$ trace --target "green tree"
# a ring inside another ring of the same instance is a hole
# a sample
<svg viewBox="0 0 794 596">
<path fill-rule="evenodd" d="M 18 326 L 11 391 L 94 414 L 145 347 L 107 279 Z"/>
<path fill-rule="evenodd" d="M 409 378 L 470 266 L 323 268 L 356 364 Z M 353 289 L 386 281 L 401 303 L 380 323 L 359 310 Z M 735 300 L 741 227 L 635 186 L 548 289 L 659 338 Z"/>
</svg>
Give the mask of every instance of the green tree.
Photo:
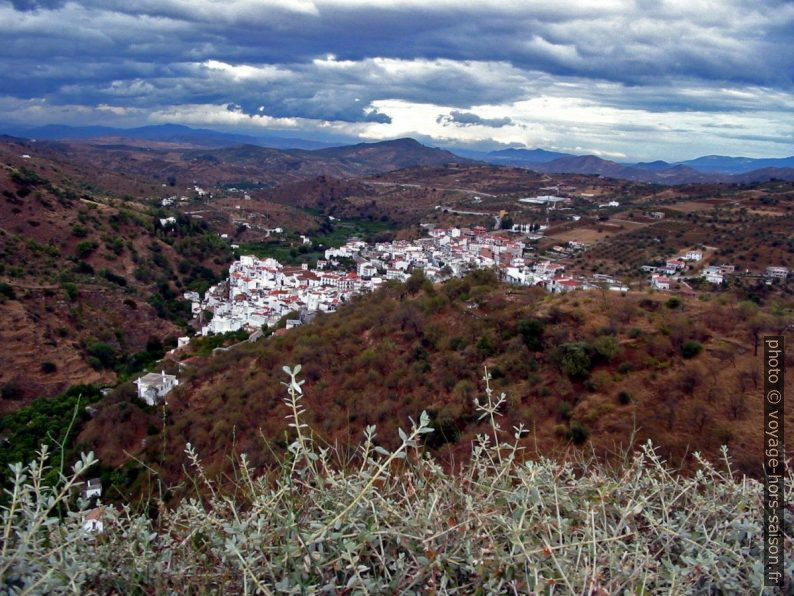
<svg viewBox="0 0 794 596">
<path fill-rule="evenodd" d="M 543 350 L 544 329 L 544 325 L 542 321 L 533 318 L 520 321 L 518 325 L 518 332 L 527 348 L 531 351 L 538 352 Z"/>
<path fill-rule="evenodd" d="M 571 379 L 580 380 L 586 378 L 589 374 L 592 364 L 590 356 L 588 352 L 586 344 L 580 342 L 561 345 L 560 370 Z"/>
<path fill-rule="evenodd" d="M 607 361 L 611 360 L 621 352 L 621 346 L 615 337 L 604 335 L 594 339 L 593 346 L 598 355 Z"/>
<path fill-rule="evenodd" d="M 686 359 L 694 358 L 696 356 L 702 351 L 702 346 L 699 342 L 694 340 L 690 340 L 681 345 L 681 348 L 680 348 L 682 356 Z"/>
</svg>

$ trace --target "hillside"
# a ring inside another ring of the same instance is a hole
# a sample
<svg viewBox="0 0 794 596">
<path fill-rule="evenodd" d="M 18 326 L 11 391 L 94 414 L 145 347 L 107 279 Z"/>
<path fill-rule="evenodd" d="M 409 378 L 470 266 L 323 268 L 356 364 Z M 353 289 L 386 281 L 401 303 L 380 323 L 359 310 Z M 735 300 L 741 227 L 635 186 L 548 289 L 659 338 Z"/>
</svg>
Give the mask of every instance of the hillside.
<svg viewBox="0 0 794 596">
<path fill-rule="evenodd" d="M 146 180 L 181 186 L 195 184 L 210 186 L 274 187 L 285 183 L 296 182 L 318 176 L 350 177 L 375 174 L 417 165 L 441 166 L 445 164 L 468 161 L 444 150 L 426 147 L 411 139 L 404 139 L 315 150 L 268 148 L 250 144 L 218 147 L 194 148 L 190 144 L 158 141 L 144 142 L 140 139 L 130 142 L 120 137 L 112 143 L 89 140 L 57 141 L 41 141 L 35 145 L 49 151 L 56 151 L 74 161 L 93 164 L 101 169 L 118 174 L 130 175 Z"/>
<path fill-rule="evenodd" d="M 157 191 L 146 182 L 96 169 L 89 175 L 88 166 L 62 159 L 62 154 L 26 142 L 8 141 L 0 144 L 0 254 L 1 314 L 5 323 L 0 331 L 3 348 L 0 352 L 0 412 L 15 408 L 35 397 L 53 395 L 73 384 L 111 384 L 163 355 L 163 343 L 174 342 L 191 316 L 179 294 L 191 287 L 200 288 L 212 281 L 232 256 L 230 249 L 202 225 L 181 219 L 167 229 L 158 224 L 154 209 L 129 195 Z"/>
<path fill-rule="evenodd" d="M 472 161 L 458 156 L 446 150 L 428 147 L 411 138 L 403 138 L 394 140 L 371 143 L 361 143 L 355 145 L 316 150 L 310 153 L 314 156 L 330 157 L 355 167 L 360 175 L 365 175 L 418 166 L 437 167 L 454 163 L 472 163 Z"/>
<path fill-rule="evenodd" d="M 446 463 L 466 460 L 469 442 L 484 429 L 474 412 L 474 398 L 482 393 L 483 365 L 488 367 L 496 393 L 505 392 L 504 429 L 524 422 L 532 432 L 520 441 L 527 455 L 563 455 L 572 443 L 608 459 L 617 445 L 630 443 L 634 428 L 636 442 L 651 438 L 668 460 L 689 468 L 693 449 L 717 458 L 721 444 L 729 445 L 738 471 L 758 476 L 761 400 L 756 400 L 759 378 L 753 335 L 760 329 L 790 334 L 791 307 L 771 311 L 653 295 L 600 293 L 551 297 L 536 289 L 514 289 L 496 284 L 486 271 L 435 288 L 420 279 L 359 298 L 338 312 L 279 336 L 208 357 L 191 358 L 181 385 L 170 398 L 165 428 L 160 413 L 131 406 L 129 387 L 104 402 L 98 415 L 85 426 L 78 440 L 111 466 L 126 464 L 136 491 L 147 491 L 148 478 L 124 453 L 141 458 L 170 485 L 180 481 L 183 463 L 182 448 L 188 441 L 200 451 L 211 477 L 228 471 L 228 455 L 234 451 L 248 453 L 255 468 L 272 462 L 269 450 L 282 451 L 287 412 L 281 396 L 282 364 L 302 364 L 307 417 L 319 440 L 344 449 L 370 424 L 377 424 L 387 445 L 406 418 L 427 409 L 436 430 L 424 441 Z"/>
</svg>

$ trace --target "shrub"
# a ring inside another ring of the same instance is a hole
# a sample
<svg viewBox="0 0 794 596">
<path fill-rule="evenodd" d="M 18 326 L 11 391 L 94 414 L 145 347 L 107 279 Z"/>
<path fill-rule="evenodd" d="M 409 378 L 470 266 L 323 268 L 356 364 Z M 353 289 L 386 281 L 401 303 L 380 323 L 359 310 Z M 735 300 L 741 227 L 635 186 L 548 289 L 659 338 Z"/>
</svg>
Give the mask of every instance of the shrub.
<svg viewBox="0 0 794 596">
<path fill-rule="evenodd" d="M 73 236 L 80 238 L 84 238 L 88 235 L 88 230 L 83 226 L 79 224 L 74 224 L 71 231 Z"/>
<path fill-rule="evenodd" d="M 7 537 L 0 560 L 5 585 L 19 592 L 154 593 L 179 592 L 280 593 L 394 593 L 398 592 L 511 593 L 544 593 L 563 583 L 566 593 L 622 593 L 629 586 L 643 593 L 751 593 L 763 584 L 763 570 L 756 557 L 763 518 L 762 484 L 748 478 L 735 478 L 724 449 L 727 465 L 718 467 L 697 457 L 699 473 L 683 477 L 670 470 L 650 443 L 644 444 L 620 466 L 603 465 L 574 451 L 561 462 L 519 458 L 521 427 L 512 438 L 496 422 L 503 402 L 488 389 L 477 410 L 490 424 L 489 436 L 479 435 L 472 445 L 471 460 L 456 474 L 421 453 L 424 438 L 434 430 L 424 412 L 406 431 L 401 429 L 395 450 L 380 446 L 374 425 L 367 427 L 355 460 L 343 468 L 332 458 L 344 456 L 319 443 L 301 416 L 302 383 L 289 368 L 290 452 L 274 473 L 257 476 L 246 454 L 239 458 L 239 481 L 213 481 L 190 443 L 185 450 L 194 474 L 195 495 L 149 517 L 133 508 L 105 508 L 101 536 L 83 531 L 84 501 L 72 499 L 95 464 L 93 454 L 82 455 L 70 469 L 53 469 L 49 451 L 43 447 L 34 464 L 13 464 L 7 490 L 11 502 L 2 514 Z M 559 430 L 577 445 L 587 441 L 587 428 L 577 422 Z M 704 532 L 719 521 L 720 532 Z M 54 471 L 57 483 L 43 481 Z"/>
<path fill-rule="evenodd" d="M 631 395 L 628 391 L 622 390 L 618 392 L 617 397 L 618 403 L 621 405 L 627 405 L 631 403 L 632 399 Z"/>
<path fill-rule="evenodd" d="M 422 289 L 427 279 L 421 269 L 415 269 L 411 274 L 405 283 L 406 290 L 411 294 L 415 294 Z"/>
<path fill-rule="evenodd" d="M 75 253 L 78 258 L 82 259 L 86 258 L 92 254 L 98 247 L 97 243 L 93 241 L 82 241 L 77 244 L 75 248 Z"/>
<path fill-rule="evenodd" d="M 572 411 L 572 407 L 570 403 L 566 401 L 563 401 L 558 404 L 558 412 L 562 419 L 567 420 L 571 417 Z"/>
<path fill-rule="evenodd" d="M 669 309 L 674 310 L 672 309 L 676 309 L 681 305 L 681 301 L 680 298 L 676 297 L 671 297 L 666 301 L 665 306 Z"/>
<path fill-rule="evenodd" d="M 102 276 L 113 283 L 123 287 L 127 287 L 127 281 L 124 277 L 113 272 L 106 268 L 102 270 Z"/>
<path fill-rule="evenodd" d="M 42 372 L 46 374 L 50 374 L 57 371 L 57 366 L 53 363 L 49 361 L 43 361 L 40 366 Z"/>
<path fill-rule="evenodd" d="M 78 274 L 93 275 L 95 272 L 94 268 L 88 263 L 84 261 L 80 261 L 74 268 L 73 271 Z"/>
<path fill-rule="evenodd" d="M 543 322 L 537 319 L 526 319 L 519 322 L 518 327 L 518 332 L 527 348 L 531 351 L 539 352 L 543 350 L 544 328 Z"/>
<path fill-rule="evenodd" d="M 689 340 L 681 345 L 680 349 L 682 356 L 686 359 L 690 359 L 696 357 L 702 350 L 702 345 L 700 342 L 693 340 Z"/>
<path fill-rule="evenodd" d="M 0 386 L 0 398 L 7 400 L 16 400 L 21 399 L 23 395 L 23 391 L 21 386 L 18 381 L 12 380 Z"/>
<path fill-rule="evenodd" d="M 77 285 L 71 282 L 64 282 L 62 286 L 68 300 L 73 301 L 78 297 L 79 293 Z"/>
<path fill-rule="evenodd" d="M 449 341 L 449 349 L 453 351 L 459 351 L 466 347 L 466 342 L 463 338 L 457 337 L 452 337 Z"/>
<path fill-rule="evenodd" d="M 484 334 L 478 341 L 476 345 L 477 352 L 482 358 L 486 358 L 491 356 L 497 351 L 490 337 Z"/>
<path fill-rule="evenodd" d="M 89 342 L 86 348 L 89 357 L 95 359 L 91 361 L 94 365 L 98 364 L 98 368 L 112 369 L 116 362 L 116 352 L 114 348 L 108 344 L 101 342 Z"/>
<path fill-rule="evenodd" d="M 608 335 L 603 335 L 596 338 L 593 342 L 593 347 L 598 355 L 605 360 L 609 361 L 619 354 L 622 348 L 616 338 Z"/>
<path fill-rule="evenodd" d="M 634 371 L 634 366 L 632 362 L 628 361 L 623 361 L 618 366 L 618 373 L 626 375 Z"/>
<path fill-rule="evenodd" d="M 589 432 L 585 426 L 578 422 L 574 420 L 571 424 L 567 435 L 570 441 L 577 445 L 583 444 L 588 438 Z"/>
<path fill-rule="evenodd" d="M 560 346 L 559 365 L 561 371 L 566 375 L 572 379 L 579 380 L 586 378 L 591 370 L 592 362 L 587 350 L 587 345 L 581 342 L 565 344 Z"/>
<path fill-rule="evenodd" d="M 0 282 L 0 296 L 4 297 L 8 299 L 12 299 L 12 300 L 16 298 L 16 294 L 14 289 L 9 283 Z"/>
</svg>

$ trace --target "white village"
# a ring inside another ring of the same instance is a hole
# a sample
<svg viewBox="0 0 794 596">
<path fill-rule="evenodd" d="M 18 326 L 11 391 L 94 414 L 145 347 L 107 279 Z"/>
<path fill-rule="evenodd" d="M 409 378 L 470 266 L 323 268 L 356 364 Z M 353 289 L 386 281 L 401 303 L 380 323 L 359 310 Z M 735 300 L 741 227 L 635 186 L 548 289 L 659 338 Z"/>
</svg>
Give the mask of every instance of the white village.
<svg viewBox="0 0 794 596">
<path fill-rule="evenodd" d="M 525 231 L 522 226 L 514 226 L 510 232 L 495 232 L 480 228 L 430 228 L 427 237 L 411 241 L 378 242 L 372 245 L 353 237 L 340 247 L 327 249 L 316 267 L 285 265 L 274 259 L 243 255 L 229 266 L 229 279 L 212 287 L 202 296 L 195 292 L 185 292 L 184 298 L 190 301 L 193 315 L 199 323 L 201 336 L 223 334 L 243 330 L 250 331 L 252 340 L 261 337 L 263 329 L 275 327 L 285 316 L 285 330 L 307 323 L 321 313 L 333 312 L 357 294 L 374 291 L 389 280 L 406 281 L 414 270 L 421 270 L 431 282 L 462 276 L 474 270 L 486 268 L 495 270 L 503 281 L 514 285 L 540 287 L 551 293 L 598 289 L 616 292 L 629 292 L 628 284 L 610 275 L 594 273 L 588 276 L 566 274 L 565 265 L 546 257 L 525 254 L 526 244 L 524 240 L 542 235 L 515 236 Z M 692 249 L 667 260 L 663 266 L 644 265 L 641 270 L 650 275 L 648 282 L 652 290 L 670 291 L 672 283 L 686 284 L 683 277 L 692 264 L 699 264 L 704 256 L 702 250 Z M 136 381 L 138 397 L 150 405 L 157 405 L 178 383 L 176 376 L 162 372 L 145 374 Z M 734 266 L 722 264 L 706 266 L 697 274 L 710 283 L 721 284 L 726 276 L 734 273 Z M 564 257 L 586 249 L 583 243 L 569 242 L 567 247 L 554 246 L 551 253 Z M 783 267 L 769 267 L 763 276 L 769 279 L 785 279 L 789 270 Z M 190 337 L 180 337 L 177 348 L 190 342 Z M 557 197 L 537 197 L 546 200 Z"/>
<path fill-rule="evenodd" d="M 314 270 L 304 266 L 286 266 L 271 258 L 260 259 L 254 256 L 244 255 L 230 266 L 228 280 L 209 289 L 203 298 L 194 292 L 185 293 L 185 298 L 191 300 L 193 315 L 198 316 L 209 311 L 213 315 L 201 328 L 201 335 L 225 333 L 245 328 L 258 329 L 265 325 L 274 326 L 284 315 L 294 315 L 286 321 L 288 329 L 310 320 L 317 312 L 333 312 L 355 294 L 372 291 L 388 280 L 405 281 L 413 270 L 420 269 L 431 282 L 461 276 L 474 269 L 495 268 L 506 281 L 521 285 L 539 285 L 552 292 L 564 292 L 579 288 L 588 289 L 594 286 L 585 280 L 563 275 L 565 266 L 546 260 L 540 260 L 531 264 L 523 257 L 525 246 L 524 242 L 477 228 L 430 229 L 429 237 L 413 241 L 399 241 L 369 244 L 353 238 L 339 248 L 327 249 Z M 618 289 L 627 289 L 615 282 Z"/>
</svg>

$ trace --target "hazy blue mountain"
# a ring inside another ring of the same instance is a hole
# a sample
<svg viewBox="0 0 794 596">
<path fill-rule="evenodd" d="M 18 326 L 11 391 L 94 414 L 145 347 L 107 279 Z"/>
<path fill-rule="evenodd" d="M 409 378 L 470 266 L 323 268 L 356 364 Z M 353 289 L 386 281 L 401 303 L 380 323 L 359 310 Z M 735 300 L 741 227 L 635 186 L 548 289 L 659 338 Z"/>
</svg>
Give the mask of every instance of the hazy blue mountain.
<svg viewBox="0 0 794 596">
<path fill-rule="evenodd" d="M 528 164 L 547 163 L 560 158 L 573 157 L 573 154 L 550 151 L 538 148 L 534 149 L 523 149 L 509 148 L 503 150 L 493 151 L 486 154 L 485 159 L 492 163 L 517 164 Z"/>
<path fill-rule="evenodd" d="M 256 136 L 224 132 L 208 129 L 202 129 L 174 124 L 152 125 L 127 129 L 101 126 L 87 126 L 77 127 L 65 125 L 51 124 L 33 128 L 19 128 L 9 127 L 5 132 L 18 136 L 43 140 L 71 140 L 98 139 L 110 137 L 119 137 L 129 139 L 193 144 L 211 147 L 219 147 L 246 144 L 285 149 L 318 149 L 337 145 L 336 144 L 296 138 L 282 137 L 275 135 L 262 135 Z"/>
<path fill-rule="evenodd" d="M 665 170 L 670 168 L 674 164 L 661 160 L 657 160 L 652 162 L 640 162 L 632 164 L 630 163 L 625 165 L 636 167 L 647 170 L 656 171 Z"/>
<path fill-rule="evenodd" d="M 709 155 L 686 161 L 680 163 L 702 172 L 714 172 L 734 174 L 744 173 L 756 170 L 770 168 L 790 168 L 794 167 L 794 156 L 782 158 L 756 158 Z"/>
<path fill-rule="evenodd" d="M 672 185 L 699 183 L 747 183 L 768 181 L 773 178 L 789 180 L 794 180 L 794 168 L 779 167 L 775 168 L 761 168 L 735 174 L 715 172 L 703 172 L 683 164 L 668 164 L 666 168 L 657 162 L 652 162 L 651 167 L 638 167 L 642 164 L 629 165 L 606 160 L 591 155 L 561 158 L 550 162 L 525 166 L 530 169 L 550 173 L 564 173 L 593 175 L 644 182 Z"/>
</svg>

